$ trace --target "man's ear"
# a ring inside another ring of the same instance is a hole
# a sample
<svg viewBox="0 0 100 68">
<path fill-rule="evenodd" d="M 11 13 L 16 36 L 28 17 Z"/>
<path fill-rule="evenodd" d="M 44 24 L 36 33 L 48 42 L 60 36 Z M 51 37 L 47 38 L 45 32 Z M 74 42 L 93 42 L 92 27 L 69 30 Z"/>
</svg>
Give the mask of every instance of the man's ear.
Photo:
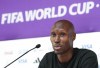
<svg viewBox="0 0 100 68">
<path fill-rule="evenodd" d="M 76 38 L 76 34 L 77 33 L 73 32 L 72 36 L 73 42 Z"/>
</svg>

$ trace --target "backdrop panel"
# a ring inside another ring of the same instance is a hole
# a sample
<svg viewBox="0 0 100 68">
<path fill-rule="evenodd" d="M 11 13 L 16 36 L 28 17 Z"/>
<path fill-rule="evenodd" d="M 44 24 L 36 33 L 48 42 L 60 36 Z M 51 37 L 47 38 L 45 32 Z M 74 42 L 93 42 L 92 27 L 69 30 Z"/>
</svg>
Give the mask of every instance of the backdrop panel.
<svg viewBox="0 0 100 68">
<path fill-rule="evenodd" d="M 0 0 L 0 40 L 7 40 L 18 39 L 27 38 L 42 37 L 49 36 L 50 34 L 50 29 L 53 23 L 58 20 L 61 19 L 67 19 L 71 21 L 72 21 L 75 26 L 76 32 L 79 33 L 93 32 L 97 32 L 100 31 L 100 26 L 99 28 L 100 23 L 98 22 L 100 22 L 99 17 L 100 19 L 100 1 L 98 0 L 85 0 L 83 1 L 79 0 L 75 1 L 61 0 L 57 1 L 59 0 L 41 0 L 41 3 L 40 0 L 24 0 L 26 1 L 18 0 Z"/>
<path fill-rule="evenodd" d="M 0 52 L 0 68 L 4 68 L 4 66 L 5 66 L 18 57 L 30 49 L 31 49 L 37 45 L 37 44 L 41 44 L 41 47 L 39 49 L 35 49 L 30 52 L 24 56 L 8 67 L 9 68 L 38 68 L 38 65 L 40 61 L 44 55 L 44 54 L 48 52 L 53 51 L 52 46 L 50 40 L 50 38 L 48 37 L 42 37 L 40 38 L 34 38 L 26 39 L 16 40 L 4 41 L 0 41 L 0 49 L 1 47 Z M 99 67 L 100 68 L 100 51 L 99 53 L 100 49 L 100 32 L 96 32 L 94 33 L 89 33 L 77 34 L 76 40 L 74 42 L 74 47 L 80 48 L 84 48 L 92 50 L 96 53 L 98 57 Z"/>
</svg>

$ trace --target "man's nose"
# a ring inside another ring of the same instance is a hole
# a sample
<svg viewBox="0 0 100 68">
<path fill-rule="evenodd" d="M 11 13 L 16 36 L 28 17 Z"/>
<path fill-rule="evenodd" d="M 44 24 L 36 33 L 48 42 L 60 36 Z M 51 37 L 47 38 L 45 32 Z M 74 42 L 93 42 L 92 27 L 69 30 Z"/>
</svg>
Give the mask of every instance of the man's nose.
<svg viewBox="0 0 100 68">
<path fill-rule="evenodd" d="M 55 43 L 59 43 L 60 42 L 60 38 L 61 37 L 57 36 L 55 38 Z"/>
</svg>

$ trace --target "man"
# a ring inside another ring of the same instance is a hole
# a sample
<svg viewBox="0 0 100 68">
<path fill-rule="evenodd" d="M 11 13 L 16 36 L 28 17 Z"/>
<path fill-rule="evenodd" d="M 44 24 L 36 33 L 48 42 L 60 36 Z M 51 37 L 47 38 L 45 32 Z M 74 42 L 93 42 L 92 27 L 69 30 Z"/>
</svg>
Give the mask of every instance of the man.
<svg viewBox="0 0 100 68">
<path fill-rule="evenodd" d="M 98 68 L 98 63 L 96 54 L 92 51 L 91 50 L 83 49 L 73 48 L 73 42 L 75 39 L 76 35 L 73 24 L 69 21 L 67 20 L 60 20 L 56 22 L 53 26 L 51 30 L 51 34 L 50 39 L 51 40 L 54 51 L 52 52 L 47 53 L 43 58 L 40 63 L 39 66 L 39 68 Z"/>
</svg>

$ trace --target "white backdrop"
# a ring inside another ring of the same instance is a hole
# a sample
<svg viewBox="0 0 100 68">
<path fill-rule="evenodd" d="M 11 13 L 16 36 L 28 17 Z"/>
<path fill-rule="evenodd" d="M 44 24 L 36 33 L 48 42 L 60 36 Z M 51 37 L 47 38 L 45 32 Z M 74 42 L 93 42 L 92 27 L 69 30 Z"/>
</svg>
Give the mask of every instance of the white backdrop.
<svg viewBox="0 0 100 68">
<path fill-rule="evenodd" d="M 39 49 L 35 49 L 30 52 L 15 62 L 8 67 L 9 68 L 38 68 L 39 63 L 42 58 L 44 55 L 46 53 L 53 50 L 52 47 L 49 37 L 39 37 L 41 38 L 37 38 L 21 39 L 14 40 L 4 41 L 0 41 L 0 68 L 4 68 L 4 66 L 5 66 L 18 57 L 24 53 L 28 50 L 35 47 L 37 44 L 41 44 L 41 47 Z M 77 34 L 76 40 L 74 42 L 74 47 L 83 48 L 85 48 L 95 51 L 98 57 L 98 61 L 100 66 L 100 51 L 99 53 L 100 49 L 100 32 L 95 32 L 93 33 L 89 33 Z"/>
</svg>

